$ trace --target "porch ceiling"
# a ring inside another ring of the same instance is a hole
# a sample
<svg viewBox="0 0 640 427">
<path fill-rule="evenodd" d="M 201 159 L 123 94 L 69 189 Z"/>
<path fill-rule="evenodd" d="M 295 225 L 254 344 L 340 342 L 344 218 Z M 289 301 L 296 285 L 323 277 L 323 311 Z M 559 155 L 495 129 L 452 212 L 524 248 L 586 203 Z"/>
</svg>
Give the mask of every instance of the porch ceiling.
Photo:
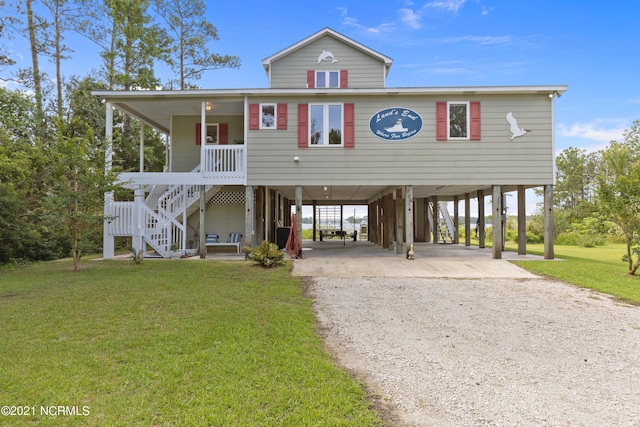
<svg viewBox="0 0 640 427">
<path fill-rule="evenodd" d="M 140 99 L 138 100 L 128 100 L 125 102 L 114 102 L 115 107 L 127 113 L 151 126 L 155 127 L 165 133 L 169 134 L 171 127 L 171 118 L 174 116 L 201 116 L 202 99 L 179 99 L 170 101 L 154 99 Z M 236 99 L 219 99 L 217 98 L 210 101 L 212 109 L 206 112 L 207 116 L 222 115 L 244 115 L 244 100 L 240 98 Z"/>
<path fill-rule="evenodd" d="M 366 205 L 399 187 L 393 186 L 328 186 L 303 186 L 303 203 L 307 204 L 315 201 L 319 204 L 347 204 Z M 423 198 L 436 196 L 442 200 L 453 200 L 453 196 L 463 197 L 468 192 L 474 199 L 478 190 L 483 190 L 486 196 L 491 196 L 491 185 L 469 185 L 465 186 L 459 185 L 449 186 L 445 185 L 435 186 L 413 185 L 414 198 Z M 274 186 L 270 189 L 275 189 L 291 200 L 295 200 L 295 186 Z M 502 187 L 503 192 L 517 191 L 517 185 L 507 185 Z"/>
</svg>

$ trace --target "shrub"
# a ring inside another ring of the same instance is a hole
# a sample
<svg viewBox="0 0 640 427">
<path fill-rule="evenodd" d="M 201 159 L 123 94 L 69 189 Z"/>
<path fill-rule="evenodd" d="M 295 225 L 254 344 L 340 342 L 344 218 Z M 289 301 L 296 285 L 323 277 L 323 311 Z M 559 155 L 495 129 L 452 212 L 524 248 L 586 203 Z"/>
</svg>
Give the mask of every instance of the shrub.
<svg viewBox="0 0 640 427">
<path fill-rule="evenodd" d="M 275 243 L 270 243 L 265 240 L 257 248 L 251 249 L 248 255 L 248 259 L 256 262 L 264 267 L 269 268 L 282 263 L 284 258 L 284 252 L 280 251 L 278 247 Z"/>
</svg>

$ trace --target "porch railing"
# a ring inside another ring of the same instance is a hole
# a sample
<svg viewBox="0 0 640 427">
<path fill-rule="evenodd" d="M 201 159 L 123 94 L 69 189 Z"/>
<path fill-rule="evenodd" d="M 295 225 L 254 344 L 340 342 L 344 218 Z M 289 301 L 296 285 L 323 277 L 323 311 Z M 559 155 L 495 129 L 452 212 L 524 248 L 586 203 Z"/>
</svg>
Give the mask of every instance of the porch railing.
<svg viewBox="0 0 640 427">
<path fill-rule="evenodd" d="M 114 236 L 131 236 L 133 233 L 133 202 L 111 202 L 109 205 L 109 212 L 106 212 L 106 221 L 109 226 L 110 234 Z"/>
<path fill-rule="evenodd" d="M 201 171 L 204 178 L 215 179 L 220 185 L 225 183 L 234 184 L 242 183 L 246 176 L 245 153 L 245 145 L 219 145 L 217 146 L 208 146 L 204 147 L 203 156 L 201 163 L 202 170 Z"/>
</svg>

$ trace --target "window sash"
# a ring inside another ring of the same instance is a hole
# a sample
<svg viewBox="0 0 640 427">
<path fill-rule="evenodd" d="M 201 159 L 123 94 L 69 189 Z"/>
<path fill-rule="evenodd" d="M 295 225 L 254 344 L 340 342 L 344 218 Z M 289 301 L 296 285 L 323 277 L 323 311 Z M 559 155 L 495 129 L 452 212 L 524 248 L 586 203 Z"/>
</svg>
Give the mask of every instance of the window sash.
<svg viewBox="0 0 640 427">
<path fill-rule="evenodd" d="M 309 140 L 311 146 L 343 146 L 344 110 L 342 103 L 336 104 L 309 104 Z"/>
<path fill-rule="evenodd" d="M 340 71 L 316 71 L 315 76 L 316 74 L 315 88 L 340 88 Z"/>
<path fill-rule="evenodd" d="M 260 103 L 260 129 L 277 129 L 277 105 L 274 103 Z"/>
<path fill-rule="evenodd" d="M 447 133 L 448 139 L 453 140 L 468 140 L 469 138 L 470 121 L 469 102 L 448 102 L 447 107 Z"/>
</svg>

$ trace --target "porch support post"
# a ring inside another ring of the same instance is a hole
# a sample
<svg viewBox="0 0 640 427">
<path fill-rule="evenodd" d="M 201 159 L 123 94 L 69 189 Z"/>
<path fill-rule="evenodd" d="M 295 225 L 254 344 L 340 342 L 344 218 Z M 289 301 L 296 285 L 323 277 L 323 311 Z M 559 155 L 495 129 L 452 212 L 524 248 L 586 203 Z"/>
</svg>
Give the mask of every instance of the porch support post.
<svg viewBox="0 0 640 427">
<path fill-rule="evenodd" d="M 205 222 L 206 218 L 206 195 L 205 193 L 206 189 L 205 185 L 199 185 L 199 196 L 200 194 L 199 203 L 199 249 L 200 259 L 206 259 L 207 250 L 206 243 L 206 226 Z"/>
<path fill-rule="evenodd" d="M 518 209 L 518 255 L 526 255 L 527 251 L 526 250 L 526 197 L 525 190 L 524 186 L 520 185 L 517 187 Z"/>
<path fill-rule="evenodd" d="M 300 239 L 300 245 L 302 242 L 302 186 L 295 186 L 295 194 L 296 216 L 296 226 L 298 235 Z M 342 230 L 342 223 L 341 228 Z M 342 218 L 342 212 L 341 215 Z"/>
<path fill-rule="evenodd" d="M 544 259 L 554 259 L 554 227 L 553 204 L 553 185 L 549 184 L 544 186 Z"/>
<path fill-rule="evenodd" d="M 144 191 L 141 186 L 137 186 L 134 191 L 134 199 L 132 217 L 132 247 L 135 254 L 137 255 L 139 251 L 145 249 L 143 237 L 143 217 L 142 206 L 144 203 Z"/>
<path fill-rule="evenodd" d="M 492 223 L 493 259 L 502 259 L 502 202 L 501 185 L 493 185 L 492 204 L 493 218 Z"/>
<path fill-rule="evenodd" d="M 111 224 L 113 220 L 113 209 L 114 195 L 113 191 L 104 193 L 104 211 L 103 240 L 103 257 L 106 259 L 113 259 L 115 255 L 115 248 L 114 237 L 110 232 Z M 105 173 L 110 173 L 112 168 L 113 146 L 113 109 L 111 101 L 106 101 L 106 131 L 105 138 L 106 142 L 105 153 Z"/>
<path fill-rule="evenodd" d="M 406 245 L 407 259 L 414 259 L 413 249 L 414 239 L 414 233 L 413 190 L 413 185 L 408 185 L 404 187 L 405 199 L 405 221 Z"/>
<path fill-rule="evenodd" d="M 471 238 L 470 209 L 470 194 L 466 192 L 465 197 L 465 246 L 470 246 L 471 242 L 470 243 Z"/>
<path fill-rule="evenodd" d="M 458 196 L 454 196 L 453 200 L 454 216 L 453 222 L 454 226 L 453 240 L 453 244 L 458 244 L 459 242 L 459 203 Z"/>
<path fill-rule="evenodd" d="M 483 190 L 478 190 L 477 194 L 478 202 L 478 211 L 477 228 L 476 230 L 479 242 L 479 248 L 485 248 L 485 216 L 484 195 Z"/>
<path fill-rule="evenodd" d="M 202 101 L 201 106 L 201 124 L 200 129 L 201 135 L 200 142 L 201 140 L 200 153 L 200 173 L 202 174 L 205 169 L 205 158 L 206 136 L 207 132 L 206 119 L 206 101 Z"/>
<path fill-rule="evenodd" d="M 140 140 L 139 161 L 139 170 L 140 172 L 144 172 L 144 129 L 145 127 L 144 122 L 140 121 Z"/>
</svg>

